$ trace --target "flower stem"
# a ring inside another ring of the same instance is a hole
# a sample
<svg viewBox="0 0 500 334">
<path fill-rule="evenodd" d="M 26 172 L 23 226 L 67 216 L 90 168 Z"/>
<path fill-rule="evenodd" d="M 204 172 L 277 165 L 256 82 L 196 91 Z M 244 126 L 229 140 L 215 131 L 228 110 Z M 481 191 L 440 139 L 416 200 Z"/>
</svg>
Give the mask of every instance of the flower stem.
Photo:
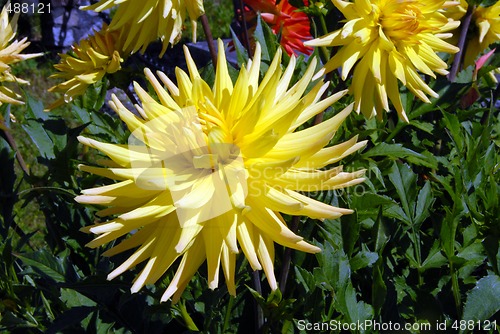
<svg viewBox="0 0 500 334">
<path fill-rule="evenodd" d="M 279 284 L 282 295 L 284 295 L 286 287 L 286 283 L 287 281 L 290 268 L 291 261 L 292 249 L 290 248 L 286 248 L 285 251 L 281 269 L 281 273 L 280 284 Z M 298 229 L 298 225 L 300 220 L 300 216 L 293 216 L 290 228 L 292 232 L 296 233 Z"/>
<path fill-rule="evenodd" d="M 256 300 L 254 300 L 255 312 L 256 333 L 261 333 L 264 325 L 264 317 L 262 308 Z M 260 275 L 258 270 L 256 270 L 252 272 L 252 277 L 253 283 L 255 290 L 256 291 L 261 295 L 262 295 L 262 291 L 260 279 Z"/>
<path fill-rule="evenodd" d="M 18 162 L 21 168 L 26 175 L 30 175 L 29 169 L 28 168 L 24 160 L 22 155 L 19 150 L 14 138 L 10 132 L 8 130 L 6 124 L 5 124 L 3 119 L 0 119 L 0 135 L 5 138 L 5 139 L 11 147 L 14 152 L 16 153 L 15 155 Z"/>
<path fill-rule="evenodd" d="M 227 308 L 226 313 L 224 318 L 223 331 L 222 331 L 223 333 L 227 332 L 230 323 L 231 315 L 231 314 L 235 298 L 236 297 L 234 297 L 230 295 L 229 297 L 229 301 L 227 305 Z"/>
<path fill-rule="evenodd" d="M 317 125 L 321 123 L 323 121 L 324 115 L 324 111 L 323 111 L 316 115 L 314 120 L 313 125 Z M 331 81 L 333 76 L 333 72 L 328 72 L 325 76 L 325 82 L 327 82 Z M 322 96 L 322 100 L 328 97 L 329 90 L 327 89 L 323 94 Z"/>
<path fill-rule="evenodd" d="M 202 25 L 205 35 L 207 43 L 212 60 L 214 68 L 215 69 L 216 69 L 217 63 L 217 55 L 214 44 L 213 37 L 206 14 L 201 15 L 201 21 Z"/>
<path fill-rule="evenodd" d="M 179 310 L 187 328 L 191 331 L 195 331 L 198 332 L 199 330 L 191 317 L 188 312 L 185 305 L 185 301 L 181 301 L 179 304 L 177 309 Z"/>
<path fill-rule="evenodd" d="M 469 6 L 465 15 L 462 21 L 462 26 L 459 38 L 458 46 L 459 50 L 457 54 L 455 55 L 453 63 L 448 78 L 450 82 L 454 82 L 460 66 L 464 52 L 464 49 L 467 33 L 469 29 L 472 17 L 475 10 L 475 6 Z"/>
</svg>

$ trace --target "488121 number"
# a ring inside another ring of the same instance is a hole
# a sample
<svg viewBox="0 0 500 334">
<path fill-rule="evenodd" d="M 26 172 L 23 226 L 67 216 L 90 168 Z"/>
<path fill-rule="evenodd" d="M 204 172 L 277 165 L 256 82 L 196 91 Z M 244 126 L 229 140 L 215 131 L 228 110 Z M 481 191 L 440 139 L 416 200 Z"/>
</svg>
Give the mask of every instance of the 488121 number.
<svg viewBox="0 0 500 334">
<path fill-rule="evenodd" d="M 497 328 L 497 324 L 496 320 L 491 321 L 489 320 L 480 321 L 470 320 L 455 320 L 452 325 L 452 329 L 457 330 L 479 330 L 479 331 L 483 330 L 485 331 L 494 330 Z"/>
<path fill-rule="evenodd" d="M 34 4 L 36 3 L 27 4 L 29 3 L 13 3 L 9 2 L 6 9 L 9 14 L 38 14 L 51 13 L 51 7 L 50 3 L 46 4 L 42 3 Z"/>
</svg>

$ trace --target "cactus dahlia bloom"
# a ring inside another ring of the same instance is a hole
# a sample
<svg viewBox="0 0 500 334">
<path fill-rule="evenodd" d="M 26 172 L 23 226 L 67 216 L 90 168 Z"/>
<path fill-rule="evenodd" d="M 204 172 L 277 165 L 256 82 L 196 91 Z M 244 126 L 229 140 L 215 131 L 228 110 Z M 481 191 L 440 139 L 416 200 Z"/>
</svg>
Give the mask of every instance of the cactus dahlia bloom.
<svg viewBox="0 0 500 334">
<path fill-rule="evenodd" d="M 10 65 L 19 62 L 36 57 L 41 56 L 43 53 L 31 54 L 21 54 L 22 51 L 30 45 L 26 38 L 20 40 L 16 40 L 10 43 L 14 38 L 16 33 L 18 14 L 17 14 L 9 21 L 7 9 L 8 1 L 0 13 L 0 106 L 4 103 L 17 104 L 23 104 L 23 102 L 19 100 L 21 96 L 2 84 L 4 82 L 8 82 L 20 84 L 29 84 L 29 82 L 15 76 L 11 71 Z"/>
<path fill-rule="evenodd" d="M 436 93 L 425 83 L 420 74 L 435 77 L 435 73 L 447 75 L 447 65 L 435 52 L 456 53 L 459 49 L 441 39 L 452 35 L 444 33 L 458 27 L 459 22 L 449 20 L 439 12 L 445 1 L 407 0 L 355 0 L 351 2 L 339 0 L 332 0 L 333 4 L 344 14 L 346 21 L 343 28 L 304 44 L 314 46 L 340 46 L 339 50 L 325 65 L 319 75 L 342 66 L 341 79 L 345 80 L 354 67 L 351 89 L 355 100 L 355 109 L 368 117 L 376 116 L 381 117 L 381 109 L 389 111 L 389 99 L 401 118 L 408 122 L 400 97 L 398 80 L 423 101 L 430 102 L 427 95 L 438 97 Z"/>
<path fill-rule="evenodd" d="M 51 92 L 57 92 L 64 93 L 62 97 L 47 108 L 52 109 L 66 103 L 71 102 L 76 96 L 83 95 L 89 86 L 101 80 L 106 73 L 114 73 L 121 69 L 121 63 L 123 60 L 118 51 L 120 44 L 118 38 L 120 33 L 116 32 L 108 32 L 104 26 L 103 31 L 97 32 L 93 35 L 81 41 L 79 45 L 72 45 L 72 54 L 60 54 L 61 60 L 59 64 L 53 66 L 60 71 L 50 77 L 61 78 L 65 81 L 48 89 Z"/>
<path fill-rule="evenodd" d="M 98 235 L 88 246 L 97 247 L 128 234 L 127 238 L 105 252 L 109 256 L 135 248 L 134 254 L 107 276 L 111 279 L 142 262 L 146 262 L 131 289 L 134 293 L 146 284 L 153 284 L 177 261 L 177 270 L 162 298 L 177 301 L 192 277 L 206 259 L 209 287 L 217 288 L 221 266 L 230 295 L 236 294 L 235 277 L 236 255 L 242 251 L 253 270 L 263 269 L 271 288 L 278 289 L 274 272 L 274 243 L 309 253 L 320 252 L 319 248 L 306 242 L 288 228 L 281 214 L 302 215 L 317 219 L 336 218 L 352 211 L 331 206 L 307 197 L 303 192 L 341 188 L 362 182 L 364 171 L 346 173 L 339 167 L 328 169 L 323 168 L 364 147 L 366 142 L 358 142 L 356 137 L 337 145 L 324 148 L 352 109 L 352 105 L 321 124 L 297 131 L 300 126 L 343 96 L 342 92 L 320 100 L 328 84 L 319 82 L 306 94 L 316 65 L 314 60 L 298 83 L 289 87 L 295 65 L 294 56 L 284 72 L 281 68 L 281 52 L 277 53 L 264 78 L 259 83 L 260 45 L 256 46 L 254 60 L 241 69 L 235 84 L 230 78 L 224 53 L 224 46 L 220 40 L 215 82 L 212 88 L 201 78 L 189 53 L 185 47 L 189 75 L 176 68 L 177 87 L 163 73 L 157 72 L 161 82 L 146 68 L 145 73 L 159 100 L 153 98 L 135 82 L 135 90 L 143 106 L 137 106 L 140 117 L 135 116 L 114 95 L 110 104 L 133 133 L 128 145 L 110 144 L 79 136 L 81 143 L 99 150 L 112 159 L 106 168 L 81 166 L 81 170 L 119 181 L 113 184 L 85 190 L 75 199 L 80 203 L 101 205 L 108 207 L 97 213 L 101 216 L 115 215 L 106 221 L 84 229 Z"/>
<path fill-rule="evenodd" d="M 140 50 L 144 52 L 149 44 L 160 38 L 163 43 L 163 48 L 160 55 L 160 58 L 166 50 L 169 44 L 174 45 L 180 38 L 184 21 L 187 15 L 189 16 L 193 25 L 193 39 L 196 40 L 196 20 L 204 13 L 203 0 L 198 0 L 101 0 L 94 4 L 80 9 L 91 10 L 98 12 L 117 6 L 118 7 L 109 26 L 109 30 L 120 30 L 124 41 L 123 51 L 132 53 Z"/>
</svg>

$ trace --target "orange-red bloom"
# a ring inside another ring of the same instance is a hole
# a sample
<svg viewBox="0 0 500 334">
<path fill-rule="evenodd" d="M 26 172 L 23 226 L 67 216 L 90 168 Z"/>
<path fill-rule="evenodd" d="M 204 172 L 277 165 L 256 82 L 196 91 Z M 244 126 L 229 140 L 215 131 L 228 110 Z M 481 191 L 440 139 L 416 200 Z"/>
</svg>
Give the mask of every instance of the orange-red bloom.
<svg viewBox="0 0 500 334">
<path fill-rule="evenodd" d="M 275 0 L 245 0 L 244 2 L 254 10 L 261 12 L 261 17 L 271 28 L 276 35 L 280 35 L 280 43 L 289 55 L 293 54 L 302 53 L 308 55 L 312 53 L 313 47 L 303 45 L 304 41 L 311 40 L 310 27 L 308 16 L 304 13 L 299 11 L 286 0 L 281 0 L 278 5 Z M 307 5 L 307 0 L 305 4 Z"/>
</svg>

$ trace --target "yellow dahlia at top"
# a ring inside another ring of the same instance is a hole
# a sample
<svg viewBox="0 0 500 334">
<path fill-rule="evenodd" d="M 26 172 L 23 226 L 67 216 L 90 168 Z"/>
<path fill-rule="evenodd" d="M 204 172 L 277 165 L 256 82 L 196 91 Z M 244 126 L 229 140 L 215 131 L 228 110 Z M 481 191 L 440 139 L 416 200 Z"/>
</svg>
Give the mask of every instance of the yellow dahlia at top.
<svg viewBox="0 0 500 334">
<path fill-rule="evenodd" d="M 196 21 L 200 16 L 204 14 L 203 0 L 101 0 L 94 4 L 80 9 L 93 10 L 99 12 L 118 6 L 109 27 L 111 31 L 120 31 L 121 35 L 120 39 L 124 40 L 123 49 L 126 53 L 132 53 L 140 50 L 144 52 L 149 44 L 160 38 L 164 44 L 160 56 L 164 53 L 169 45 L 173 45 L 180 39 L 183 26 L 187 14 L 193 25 L 193 39 L 196 40 Z"/>
<path fill-rule="evenodd" d="M 16 15 L 9 21 L 7 9 L 9 2 L 2 8 L 0 15 L 0 106 L 4 103 L 15 104 L 22 104 L 21 97 L 20 95 L 2 84 L 6 82 L 21 84 L 29 84 L 29 82 L 18 77 L 17 77 L 12 73 L 10 65 L 32 58 L 43 55 L 41 53 L 35 54 L 21 54 L 22 51 L 30 45 L 26 38 L 20 40 L 16 40 L 10 43 L 15 37 L 17 28 L 17 21 L 19 14 Z"/>
<path fill-rule="evenodd" d="M 98 247 L 128 234 L 120 243 L 107 250 L 103 255 L 110 256 L 132 249 L 136 249 L 129 258 L 108 275 L 110 280 L 146 260 L 131 289 L 135 293 L 145 285 L 155 283 L 178 259 L 177 270 L 162 298 L 177 301 L 190 280 L 206 259 L 209 288 L 217 288 L 221 266 L 230 295 L 236 295 L 235 275 L 236 255 L 242 251 L 253 271 L 263 269 L 272 290 L 278 287 L 274 272 L 275 243 L 309 253 L 317 253 L 321 249 L 308 243 L 289 229 L 281 214 L 306 216 L 317 219 L 336 218 L 353 211 L 328 205 L 307 197 L 304 192 L 339 189 L 363 182 L 364 171 L 343 172 L 342 167 L 326 168 L 366 145 L 366 141 L 357 142 L 357 137 L 333 146 L 327 146 L 338 128 L 353 109 L 352 104 L 320 124 L 298 130 L 306 122 L 330 106 L 347 92 L 343 91 L 322 99 L 328 84 L 320 80 L 306 93 L 317 65 L 314 59 L 301 79 L 295 85 L 290 85 L 296 61 L 293 55 L 285 70 L 281 64 L 281 51 L 277 52 L 263 79 L 259 82 L 261 50 L 258 44 L 253 60 L 241 68 L 235 84 L 230 78 L 222 42 L 220 41 L 215 81 L 212 88 L 202 79 L 186 47 L 185 52 L 189 73 L 176 69 L 177 86 L 163 73 L 157 72 L 159 79 L 147 68 L 144 73 L 155 91 L 156 100 L 135 82 L 135 90 L 141 102 L 136 108 L 140 117 L 129 111 L 114 95 L 110 104 L 133 133 L 128 145 L 110 144 L 79 136 L 80 142 L 101 151 L 111 159 L 105 167 L 81 166 L 81 170 L 119 181 L 112 184 L 84 190 L 76 199 L 80 203 L 105 206 L 97 215 L 111 218 L 83 230 L 99 235 L 87 246 Z"/>
<path fill-rule="evenodd" d="M 350 88 L 354 96 L 356 112 L 361 112 L 367 117 L 382 117 L 382 110 L 390 111 L 389 99 L 402 120 L 409 121 L 401 100 L 398 80 L 422 101 L 430 102 L 428 95 L 435 97 L 439 96 L 422 80 L 421 73 L 436 78 L 435 73 L 447 75 L 447 64 L 436 54 L 437 52 L 454 53 L 458 52 L 458 48 L 442 40 L 451 37 L 450 31 L 458 26 L 460 22 L 447 19 L 440 11 L 446 1 L 416 0 L 355 0 L 351 2 L 339 0 L 331 0 L 345 17 L 345 22 L 342 28 L 319 38 L 303 43 L 312 46 L 340 46 L 339 50 L 325 65 L 319 76 L 342 67 L 341 76 L 345 81 L 353 68 L 352 84 Z"/>
</svg>

